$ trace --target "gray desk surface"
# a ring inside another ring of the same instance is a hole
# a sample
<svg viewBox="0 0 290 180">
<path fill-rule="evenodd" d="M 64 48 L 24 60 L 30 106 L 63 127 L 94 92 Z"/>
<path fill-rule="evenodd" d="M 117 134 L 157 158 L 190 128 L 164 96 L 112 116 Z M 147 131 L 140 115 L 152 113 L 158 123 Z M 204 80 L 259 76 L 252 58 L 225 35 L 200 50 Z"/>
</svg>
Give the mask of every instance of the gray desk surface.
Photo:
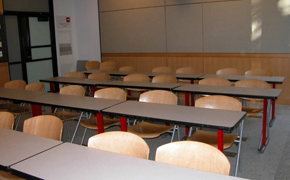
<svg viewBox="0 0 290 180">
<path fill-rule="evenodd" d="M 62 143 L 61 141 L 58 141 L 41 137 L 20 132 L 7 129 L 0 128 L 0 167 L 7 170 L 10 166 L 25 159 L 58 145 Z"/>
<path fill-rule="evenodd" d="M 132 179 L 141 180 L 156 179 L 161 180 L 193 178 L 199 179 L 228 180 L 241 179 L 230 176 L 226 176 L 193 169 L 176 166 L 138 158 L 128 156 L 95 149 L 69 143 L 65 143 L 61 145 L 12 166 L 11 169 L 13 173 L 19 173 L 23 172 L 32 176 L 48 180 L 62 180 L 66 179 L 73 180 L 78 180 L 82 179 L 89 180 L 93 179 L 108 180 L 125 180 Z"/>
<path fill-rule="evenodd" d="M 182 124 L 192 126 L 207 127 L 215 129 L 226 130 L 231 130 L 246 116 L 246 112 L 236 111 L 232 111 L 211 109 L 190 107 L 186 106 L 174 105 L 168 105 L 152 103 L 148 103 L 135 101 L 127 101 L 117 105 L 103 110 L 103 112 L 122 116 L 127 117 L 134 117 L 139 118 L 156 120 L 158 121 L 178 124 Z"/>
<path fill-rule="evenodd" d="M 141 74 L 145 74 L 149 76 L 151 78 L 158 75 L 165 74 L 170 74 L 174 76 L 178 79 L 183 79 L 194 80 L 203 75 L 205 74 L 191 74 L 175 73 L 161 73 L 145 72 L 128 72 L 112 71 L 107 71 L 95 70 L 91 70 L 89 71 L 84 71 L 85 74 L 91 74 L 97 72 L 106 72 L 112 76 L 125 76 L 131 74 L 139 73 Z"/>
<path fill-rule="evenodd" d="M 83 79 L 77 78 L 61 77 L 50 77 L 52 78 L 40 79 L 40 82 L 46 82 L 61 83 L 66 84 L 81 85 L 94 86 L 99 84 L 99 82 L 104 82 L 104 81 L 89 79 L 85 78 Z"/>
<path fill-rule="evenodd" d="M 0 87 L 0 99 L 15 100 L 20 100 L 25 102 L 30 99 L 30 98 L 39 96 L 40 95 L 44 94 L 44 92 L 34 91 L 21 90 L 17 89 L 12 89 L 4 88 Z"/>
<path fill-rule="evenodd" d="M 258 79 L 268 82 L 266 83 L 275 84 L 282 84 L 284 82 L 285 78 L 286 77 L 272 76 L 254 76 L 238 75 L 224 75 L 210 74 L 206 74 L 204 75 L 199 77 L 196 79 L 201 79 L 213 77 L 218 77 L 228 79 L 229 81 L 233 81 L 233 82 L 245 79 Z"/>
<path fill-rule="evenodd" d="M 235 87 L 215 86 L 199 85 L 191 84 L 187 84 L 176 88 L 172 91 L 179 92 L 195 93 L 200 94 L 219 95 L 223 95 L 239 97 L 258 98 L 264 99 L 262 98 L 271 99 L 277 99 L 281 93 L 282 91 L 281 89 L 253 88 Z"/>
</svg>

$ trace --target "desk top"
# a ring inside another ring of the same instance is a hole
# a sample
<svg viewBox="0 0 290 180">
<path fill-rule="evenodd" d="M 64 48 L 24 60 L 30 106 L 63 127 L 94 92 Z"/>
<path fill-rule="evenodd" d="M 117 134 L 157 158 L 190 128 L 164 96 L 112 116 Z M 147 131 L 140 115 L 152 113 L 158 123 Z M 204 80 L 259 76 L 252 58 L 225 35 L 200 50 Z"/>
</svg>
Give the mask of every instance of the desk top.
<svg viewBox="0 0 290 180">
<path fill-rule="evenodd" d="M 105 82 L 107 81 L 103 81 L 91 79 L 83 78 L 84 79 L 77 78 L 61 77 L 50 77 L 52 78 L 40 79 L 40 82 L 46 82 L 61 83 L 65 84 L 82 85 L 93 86 L 97 85 L 101 82 Z"/>
<path fill-rule="evenodd" d="M 263 98 L 270 99 L 277 99 L 281 93 L 282 91 L 281 89 L 261 88 L 255 88 L 237 87 L 227 86 L 229 87 L 223 86 L 214 86 L 202 85 L 186 84 L 174 89 L 173 91 L 178 92 L 198 93 L 198 94 L 219 95 L 223 95 L 239 97 L 258 98 L 265 99 Z"/>
<path fill-rule="evenodd" d="M 127 117 L 137 118 L 150 119 L 169 123 L 182 124 L 192 126 L 206 127 L 215 129 L 226 130 L 231 130 L 246 116 L 246 112 L 236 111 L 221 110 L 213 109 L 199 108 L 186 106 L 176 105 L 168 105 L 152 103 L 148 103 L 135 101 L 127 101 L 117 105 L 104 110 L 103 112 L 122 116 Z"/>
<path fill-rule="evenodd" d="M 62 143 L 61 141 L 58 141 L 33 135 L 7 129 L 0 128 L 0 145 L 1 143 L 0 150 L 0 169 L 5 169 L 7 170 L 10 166 L 27 158 L 44 151 L 58 145 Z"/>
<path fill-rule="evenodd" d="M 12 89 L 4 88 L 0 87 L 0 97 L 1 99 L 14 100 L 20 100 L 24 102 L 25 102 L 31 98 L 39 96 L 45 93 L 45 92 L 36 91 L 32 91 L 17 89 Z"/>
<path fill-rule="evenodd" d="M 230 176 L 226 176 L 218 174 L 187 168 L 157 162 L 129 156 L 109 152 L 105 151 L 68 143 L 65 143 L 61 145 L 12 166 L 11 168 L 13 173 L 25 172 L 31 176 L 37 177 L 48 180 L 61 180 L 66 179 L 75 180 L 84 179 L 89 180 L 93 179 L 108 180 L 125 180 L 133 178 L 138 180 L 159 179 L 157 180 L 182 179 L 195 177 L 198 179 L 209 179 L 220 180 L 241 179 Z"/>
<path fill-rule="evenodd" d="M 91 70 L 89 71 L 84 71 L 85 74 L 91 74 L 97 72 L 105 72 L 111 75 L 112 76 L 126 76 L 126 75 L 138 73 L 139 74 L 145 74 L 152 78 L 155 76 L 163 74 L 169 74 L 174 76 L 178 79 L 183 79 L 194 80 L 203 75 L 205 74 L 192 74 L 176 73 L 161 73 L 145 72 L 128 72 L 112 71 L 107 71 L 95 70 Z"/>
<path fill-rule="evenodd" d="M 245 79 L 257 79 L 265 81 L 268 83 L 273 84 L 282 84 L 284 82 L 285 78 L 286 77 L 272 76 L 255 76 L 237 75 L 224 75 L 210 74 L 206 74 L 197 78 L 199 79 L 199 80 L 212 77 L 218 77 L 226 79 L 233 82 Z"/>
</svg>

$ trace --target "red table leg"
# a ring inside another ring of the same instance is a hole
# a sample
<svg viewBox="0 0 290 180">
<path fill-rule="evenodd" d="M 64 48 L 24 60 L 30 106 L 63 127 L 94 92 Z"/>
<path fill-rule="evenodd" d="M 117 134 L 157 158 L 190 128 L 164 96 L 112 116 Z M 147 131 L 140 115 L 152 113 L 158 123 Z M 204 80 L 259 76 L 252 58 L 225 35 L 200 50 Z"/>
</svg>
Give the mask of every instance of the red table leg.
<svg viewBox="0 0 290 180">
<path fill-rule="evenodd" d="M 265 146 L 266 145 L 266 141 L 267 125 L 267 99 L 264 99 L 263 106 L 263 122 L 262 137 L 262 146 Z"/>
<path fill-rule="evenodd" d="M 103 133 L 104 132 L 104 128 L 103 115 L 102 113 L 98 113 L 96 114 L 97 118 L 98 130 L 98 134 Z"/>
<path fill-rule="evenodd" d="M 187 93 L 185 93 L 185 106 L 189 106 L 189 94 Z"/>
<path fill-rule="evenodd" d="M 223 146 L 224 142 L 223 137 L 224 133 L 223 135 L 223 130 L 218 130 L 218 148 L 222 153 L 223 151 Z"/>
<path fill-rule="evenodd" d="M 275 120 L 275 100 L 272 100 L 272 115 L 270 123 L 270 126 L 271 128 Z M 273 84 L 272 87 L 274 90 L 276 88 L 276 84 Z"/>
<path fill-rule="evenodd" d="M 42 110 L 40 105 L 31 104 L 33 105 L 31 105 L 32 107 L 32 115 L 35 116 L 42 115 Z"/>
<path fill-rule="evenodd" d="M 50 92 L 53 93 L 54 93 L 54 83 L 50 83 Z"/>
<path fill-rule="evenodd" d="M 127 132 L 127 119 L 124 117 L 120 117 L 121 131 Z"/>
<path fill-rule="evenodd" d="M 194 106 L 195 100 L 194 99 L 194 95 L 195 94 L 191 93 L 191 106 Z M 194 80 L 190 80 L 190 84 L 194 84 Z"/>
</svg>

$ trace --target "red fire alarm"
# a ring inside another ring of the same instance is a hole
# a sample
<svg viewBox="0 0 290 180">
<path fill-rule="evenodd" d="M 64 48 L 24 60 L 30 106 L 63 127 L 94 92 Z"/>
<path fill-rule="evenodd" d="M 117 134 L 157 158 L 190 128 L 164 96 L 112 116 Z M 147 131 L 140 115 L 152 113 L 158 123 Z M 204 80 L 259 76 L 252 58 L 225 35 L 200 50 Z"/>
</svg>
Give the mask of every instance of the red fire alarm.
<svg viewBox="0 0 290 180">
<path fill-rule="evenodd" d="M 69 23 L 70 21 L 70 17 L 66 17 L 66 22 Z"/>
</svg>

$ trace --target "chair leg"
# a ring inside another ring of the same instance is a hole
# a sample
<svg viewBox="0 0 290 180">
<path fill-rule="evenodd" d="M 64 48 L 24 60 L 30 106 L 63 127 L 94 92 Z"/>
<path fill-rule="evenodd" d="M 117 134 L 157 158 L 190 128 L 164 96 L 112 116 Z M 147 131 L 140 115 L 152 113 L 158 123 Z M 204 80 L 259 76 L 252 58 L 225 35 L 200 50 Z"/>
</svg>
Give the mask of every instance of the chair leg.
<svg viewBox="0 0 290 180">
<path fill-rule="evenodd" d="M 80 116 L 77 123 L 73 136 L 71 140 L 71 144 L 72 143 L 74 139 L 79 126 L 80 122 L 82 118 L 83 112 L 81 112 Z"/>
<path fill-rule="evenodd" d="M 175 134 L 176 129 L 176 125 L 174 125 L 174 128 L 172 134 L 171 141 L 169 142 L 173 142 Z"/>
<path fill-rule="evenodd" d="M 72 137 L 70 137 L 69 128 L 66 120 L 64 123 L 66 127 L 69 139 Z"/>
<path fill-rule="evenodd" d="M 18 127 L 20 119 L 21 119 L 21 115 L 22 114 L 18 115 L 18 119 L 16 114 L 15 119 L 17 118 L 17 122 L 16 123 L 14 131 L 15 130 L 16 131 Z"/>
<path fill-rule="evenodd" d="M 242 141 L 243 133 L 243 129 L 244 119 L 243 119 L 240 125 L 240 132 L 239 137 L 240 135 L 239 140 L 238 153 L 236 161 L 235 176 L 237 176 L 239 168 L 239 166 L 241 166 L 240 162 L 241 150 Z"/>
<path fill-rule="evenodd" d="M 83 143 L 84 138 L 86 134 L 87 128 L 85 128 L 82 139 L 80 145 L 84 144 Z"/>
</svg>

